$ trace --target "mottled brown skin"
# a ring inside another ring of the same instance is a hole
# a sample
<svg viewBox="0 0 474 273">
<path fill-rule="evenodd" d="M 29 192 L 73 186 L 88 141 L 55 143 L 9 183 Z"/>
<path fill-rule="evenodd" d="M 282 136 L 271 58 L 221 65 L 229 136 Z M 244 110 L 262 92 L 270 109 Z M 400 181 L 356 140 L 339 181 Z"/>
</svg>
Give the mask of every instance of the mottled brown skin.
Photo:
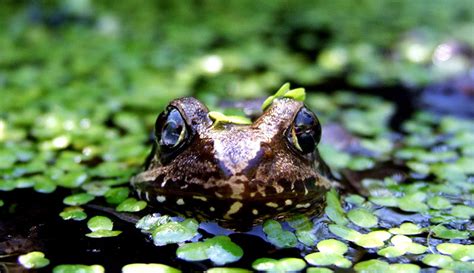
<svg viewBox="0 0 474 273">
<path fill-rule="evenodd" d="M 132 184 L 140 197 L 155 202 L 164 208 L 186 216 L 204 220 L 216 221 L 227 227 L 240 228 L 257 224 L 268 218 L 280 219 L 290 216 L 297 212 L 318 215 L 324 205 L 324 197 L 331 184 L 327 167 L 320 158 L 315 146 L 314 152 L 304 155 L 294 148 L 285 136 L 299 110 L 305 106 L 302 102 L 287 98 L 276 99 L 259 118 L 249 125 L 226 124 L 214 126 L 208 114 L 208 109 L 196 99 L 188 97 L 172 101 L 169 105 L 179 110 L 192 132 L 187 143 L 171 158 L 162 159 L 155 145 L 144 171 L 132 178 Z"/>
</svg>

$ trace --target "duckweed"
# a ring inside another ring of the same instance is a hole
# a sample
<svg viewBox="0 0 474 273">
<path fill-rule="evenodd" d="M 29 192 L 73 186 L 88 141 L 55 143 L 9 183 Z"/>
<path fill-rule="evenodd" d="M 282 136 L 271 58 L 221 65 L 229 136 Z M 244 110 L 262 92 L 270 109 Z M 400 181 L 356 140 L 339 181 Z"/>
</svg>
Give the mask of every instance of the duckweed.
<svg viewBox="0 0 474 273">
<path fill-rule="evenodd" d="M 17 202 L 9 195 L 33 190 L 43 194 L 55 192 L 65 205 L 60 215 L 64 220 L 87 220 L 83 205 L 95 216 L 93 206 L 105 201 L 120 212 L 140 212 L 146 209 L 147 203 L 130 197 L 129 177 L 138 170 L 149 150 L 148 139 L 157 114 L 168 101 L 176 97 L 194 95 L 216 103 L 219 97 L 261 97 L 285 80 L 317 89 L 327 79 L 348 73 L 346 81 L 356 86 L 397 85 L 421 86 L 454 75 L 446 72 L 447 62 L 437 63 L 435 52 L 443 48 L 450 48 L 461 67 L 465 67 L 464 56 L 453 49 L 472 47 L 471 22 L 461 22 L 469 18 L 471 2 L 467 0 L 458 5 L 441 1 L 421 5 L 415 1 L 403 1 L 390 7 L 398 17 L 393 21 L 399 31 L 387 31 L 385 24 L 373 24 L 374 19 L 391 13 L 379 12 L 379 3 L 347 4 L 340 10 L 338 1 L 322 1 L 316 9 L 313 4 L 280 2 L 239 5 L 229 2 L 228 12 L 199 5 L 193 6 L 192 14 L 206 14 L 197 25 L 199 35 L 189 35 L 187 13 L 180 3 L 157 5 L 146 1 L 133 8 L 138 12 L 130 13 L 129 4 L 120 3 L 113 7 L 91 1 L 65 2 L 66 12 L 73 12 L 74 16 L 52 27 L 48 13 L 61 15 L 64 11 L 53 3 L 18 8 L 8 4 L 2 9 L 0 42 L 3 54 L 0 59 L 0 110 L 0 183 L 2 215 L 16 210 Z M 443 271 L 472 271 L 472 191 L 474 125 L 471 120 L 422 112 L 416 113 L 401 126 L 403 132 L 394 132 L 388 124 L 395 110 L 394 105 L 376 97 L 340 91 L 330 94 L 307 92 L 301 88 L 290 90 L 290 84 L 284 84 L 276 94 L 264 102 L 264 109 L 277 97 L 290 97 L 305 101 L 318 115 L 323 125 L 338 123 L 348 130 L 348 138 L 336 144 L 323 142 L 318 147 L 323 157 L 338 177 L 345 172 L 369 171 L 382 162 L 395 162 L 398 171 L 395 177 L 364 179 L 360 185 L 367 194 L 351 195 L 333 190 L 328 193 L 325 214 L 315 219 L 299 216 L 285 222 L 269 221 L 263 227 L 266 239 L 274 245 L 267 250 L 278 258 L 299 250 L 310 264 L 349 267 L 358 253 L 365 252 L 378 259 L 356 263 L 355 270 L 362 272 L 417 272 L 435 267 Z M 135 226 L 158 245 L 178 243 L 179 256 L 187 260 L 210 260 L 217 264 L 224 264 L 239 260 L 243 253 L 238 245 L 227 237 L 215 239 L 205 232 L 198 233 L 198 221 L 151 214 L 143 218 Z M 305 260 L 297 258 L 255 260 L 252 268 L 267 268 L 271 273 L 305 269 Z M 93 238 L 119 235 L 110 219 L 92 217 L 88 222 Z M 103 266 L 63 265 L 54 268 L 53 272 L 105 272 Z M 179 272 L 165 265 L 126 265 L 122 271 L 165 270 Z M 249 272 L 239 268 L 212 268 L 208 272 Z M 245 10 L 252 15 L 236 28 L 235 20 Z M 306 272 L 332 272 L 332 269 L 309 267 Z M 330 34 L 327 42 L 314 39 L 321 32 Z M 166 9 L 166 16 L 147 16 L 147 11 L 159 12 Z M 346 44 L 363 33 L 364 41 Z M 210 115 L 225 122 L 230 120 L 215 113 Z M 445 36 L 453 29 L 459 30 L 455 37 Z M 445 29 L 444 33 L 432 32 L 435 26 Z M 76 16 L 89 16 L 84 25 Z M 232 122 L 245 123 L 249 120 L 230 118 Z M 441 10 L 443 16 L 424 16 Z M 378 31 L 366 33 L 367 26 L 375 27 Z M 347 20 L 346 9 L 352 10 L 354 15 Z M 418 264 L 393 264 L 394 260 Z M 454 29 L 448 20 L 460 22 Z M 275 46 L 268 49 L 268 37 Z M 411 52 L 419 52 L 417 60 Z M 329 9 L 335 16 L 326 16 Z M 426 254 L 426 247 L 435 252 Z"/>
<path fill-rule="evenodd" d="M 47 266 L 50 262 L 41 251 L 35 251 L 22 255 L 21 254 L 18 258 L 18 262 L 24 267 L 30 269 L 41 268 Z"/>
<path fill-rule="evenodd" d="M 268 258 L 261 258 L 256 260 L 252 264 L 252 268 L 256 270 L 261 271 L 276 273 L 281 273 L 301 270 L 307 266 L 304 260 L 297 258 L 284 258 L 279 260 Z"/>
<path fill-rule="evenodd" d="M 116 208 L 117 211 L 120 212 L 137 212 L 143 210 L 147 205 L 147 203 L 145 201 L 141 200 L 140 201 L 135 198 L 128 198 L 119 204 Z"/>
<path fill-rule="evenodd" d="M 105 269 L 100 265 L 72 265 L 66 264 L 68 265 L 61 265 L 54 267 L 53 272 L 54 273 L 105 273 Z"/>
<path fill-rule="evenodd" d="M 64 210 L 60 213 L 60 217 L 64 219 L 65 220 L 73 220 L 78 221 L 85 220 L 87 217 L 87 215 L 81 207 L 67 207 L 63 209 Z"/>
<path fill-rule="evenodd" d="M 203 241 L 204 242 L 189 243 L 182 245 L 177 249 L 176 253 L 178 258 L 189 261 L 200 261 L 204 260 L 209 259 L 217 265 L 221 265 L 234 262 L 239 260 L 243 255 L 243 251 L 237 244 L 233 243 L 229 237 L 225 236 L 217 236 Z"/>
<path fill-rule="evenodd" d="M 343 268 L 349 268 L 352 264 L 349 260 L 343 257 L 343 254 L 347 252 L 348 248 L 345 244 L 339 241 L 332 239 L 328 239 L 326 240 L 320 241 L 317 245 L 319 252 L 312 253 L 305 256 L 305 260 L 312 265 L 323 266 L 332 265 Z"/>
<path fill-rule="evenodd" d="M 355 224 L 361 227 L 368 228 L 376 226 L 378 221 L 377 217 L 372 213 L 368 210 L 363 208 L 357 208 L 352 210 L 351 210 L 347 213 L 347 217 Z"/>
<path fill-rule="evenodd" d="M 148 264 L 134 263 L 136 264 L 131 264 L 125 265 L 122 269 L 122 273 L 140 273 L 151 272 L 170 273 L 179 273 L 182 271 L 175 268 L 166 265 L 160 264 Z"/>
<path fill-rule="evenodd" d="M 63 203 L 70 206 L 78 206 L 86 204 L 93 200 L 94 200 L 95 197 L 93 195 L 86 193 L 80 193 L 72 195 L 71 195 L 64 198 Z"/>
<path fill-rule="evenodd" d="M 263 230 L 265 233 L 269 242 L 274 245 L 281 248 L 294 247 L 297 243 L 297 237 L 291 232 L 283 229 L 280 223 L 274 220 L 267 220 L 263 225 Z"/>
<path fill-rule="evenodd" d="M 94 238 L 98 238 L 113 237 L 117 236 L 122 233 L 121 232 L 121 231 L 112 230 L 113 228 L 113 222 L 108 218 L 104 216 L 95 216 L 90 219 L 87 223 L 88 228 L 93 232 L 86 234 L 87 237 Z"/>
<path fill-rule="evenodd" d="M 168 244 L 185 242 L 193 238 L 198 234 L 197 230 L 199 226 L 199 224 L 196 220 L 192 219 L 187 219 L 181 222 L 176 222 L 172 221 L 159 225 L 153 229 L 152 234 L 153 241 L 155 245 L 160 246 Z"/>
</svg>

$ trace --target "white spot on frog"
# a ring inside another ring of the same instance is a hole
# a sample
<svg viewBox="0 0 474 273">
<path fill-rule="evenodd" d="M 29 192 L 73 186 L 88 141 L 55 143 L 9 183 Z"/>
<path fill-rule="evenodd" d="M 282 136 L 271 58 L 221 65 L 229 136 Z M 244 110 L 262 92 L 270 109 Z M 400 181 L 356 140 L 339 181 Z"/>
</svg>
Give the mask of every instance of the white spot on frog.
<svg viewBox="0 0 474 273">
<path fill-rule="evenodd" d="M 161 203 L 165 202 L 166 201 L 166 197 L 161 195 L 158 195 L 156 198 L 157 201 Z"/>
<path fill-rule="evenodd" d="M 177 199 L 176 204 L 180 205 L 184 205 L 185 203 L 183 199 L 182 198 L 178 198 L 180 199 Z"/>
</svg>

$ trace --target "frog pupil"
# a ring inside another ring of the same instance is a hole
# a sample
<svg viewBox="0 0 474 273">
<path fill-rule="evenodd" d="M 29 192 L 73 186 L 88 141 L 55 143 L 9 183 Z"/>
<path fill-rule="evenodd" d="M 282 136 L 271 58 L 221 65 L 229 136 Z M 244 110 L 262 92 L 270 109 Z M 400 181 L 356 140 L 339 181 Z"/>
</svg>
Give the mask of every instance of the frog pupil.
<svg viewBox="0 0 474 273">
<path fill-rule="evenodd" d="M 300 151 L 304 154 L 310 153 L 314 151 L 316 145 L 319 143 L 321 135 L 321 128 L 318 120 L 314 114 L 306 108 L 302 108 L 298 113 L 295 118 L 291 131 L 291 135 L 287 136 L 291 143 Z"/>
<path fill-rule="evenodd" d="M 173 148 L 179 145 L 184 139 L 186 130 L 183 118 L 182 117 L 177 109 L 171 109 L 168 113 L 165 124 L 163 126 L 161 132 L 161 137 L 159 143 L 162 147 L 169 149 Z"/>
</svg>

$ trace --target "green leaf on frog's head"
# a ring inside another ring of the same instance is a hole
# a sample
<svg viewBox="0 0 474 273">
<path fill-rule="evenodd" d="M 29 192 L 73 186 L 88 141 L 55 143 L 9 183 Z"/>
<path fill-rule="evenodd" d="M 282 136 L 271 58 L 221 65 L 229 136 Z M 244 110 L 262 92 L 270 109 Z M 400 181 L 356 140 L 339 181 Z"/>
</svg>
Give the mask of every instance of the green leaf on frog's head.
<svg viewBox="0 0 474 273">
<path fill-rule="evenodd" d="M 250 119 L 246 117 L 240 116 L 230 115 L 226 115 L 220 112 L 215 111 L 211 111 L 210 113 L 209 111 L 209 117 L 214 121 L 213 126 L 214 127 L 215 127 L 221 124 L 232 124 L 247 125 L 252 123 Z"/>
<path fill-rule="evenodd" d="M 273 100 L 284 97 L 293 99 L 299 101 L 304 101 L 306 97 L 305 90 L 304 88 L 300 88 L 292 89 L 290 91 L 290 85 L 289 83 L 285 83 L 285 84 L 281 86 L 279 90 L 273 95 L 268 97 L 262 104 L 261 109 L 264 111 L 268 106 L 272 104 Z"/>
</svg>

